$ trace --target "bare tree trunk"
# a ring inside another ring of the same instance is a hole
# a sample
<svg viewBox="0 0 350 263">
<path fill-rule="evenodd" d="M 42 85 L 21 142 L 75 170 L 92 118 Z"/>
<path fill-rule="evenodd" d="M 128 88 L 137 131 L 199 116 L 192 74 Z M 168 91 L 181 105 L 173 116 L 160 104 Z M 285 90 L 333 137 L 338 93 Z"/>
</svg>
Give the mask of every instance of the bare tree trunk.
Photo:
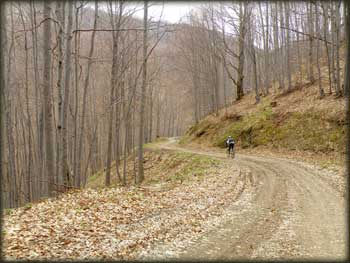
<svg viewBox="0 0 350 263">
<path fill-rule="evenodd" d="M 290 58 L 290 32 L 288 29 L 286 33 L 287 35 L 287 40 L 286 47 L 287 57 L 286 55 L 287 63 L 287 70 L 288 82 L 288 86 L 287 90 L 290 91 L 291 91 L 292 87 L 291 79 L 291 75 Z M 285 22 L 286 28 L 289 28 L 289 2 L 284 2 L 285 8 Z"/>
<path fill-rule="evenodd" d="M 343 12 L 347 15 L 344 17 L 346 41 L 346 47 L 345 45 L 346 51 L 345 63 L 344 82 L 344 92 L 346 99 L 346 123 L 349 124 L 350 122 L 350 104 L 349 100 L 350 90 L 350 74 L 349 70 L 350 54 L 350 14 L 349 3 L 346 1 L 344 1 L 344 5 L 345 11 Z M 347 129 L 346 136 L 346 162 L 349 163 L 350 161 L 350 134 L 349 129 Z"/>
<path fill-rule="evenodd" d="M 148 135 L 149 141 L 152 141 L 152 137 L 153 133 L 152 135 L 153 127 L 153 86 L 151 86 L 150 89 L 150 94 L 149 99 L 150 97 L 150 102 L 149 119 L 149 137 Z"/>
<path fill-rule="evenodd" d="M 89 85 L 91 67 L 93 62 L 92 58 L 94 51 L 94 47 L 96 31 L 95 31 L 93 31 L 91 37 L 90 48 L 88 58 L 88 62 L 85 79 L 84 82 L 83 99 L 81 121 L 80 130 L 81 128 L 79 143 L 77 160 L 82 160 L 83 146 L 84 146 L 83 141 L 83 139 L 85 131 L 85 117 L 86 113 L 87 93 Z M 94 24 L 93 28 L 96 30 L 97 26 L 98 12 L 98 1 L 95 1 L 95 7 Z M 86 181 L 86 174 L 83 175 L 84 179 L 82 180 L 81 175 L 81 163 L 77 164 L 77 173 L 76 175 L 79 179 L 80 177 L 79 181 Z"/>
<path fill-rule="evenodd" d="M 318 80 L 319 85 L 319 89 L 320 99 L 322 99 L 325 95 L 322 85 L 322 79 L 320 65 L 320 45 L 319 40 L 316 40 L 316 58 L 317 66 L 319 81 Z M 315 6 L 315 17 L 316 29 L 315 27 L 318 36 L 320 37 L 319 18 L 318 7 L 316 3 Z"/>
<path fill-rule="evenodd" d="M 347 99 L 347 115 L 346 113 L 347 119 L 347 123 L 350 123 L 350 114 L 349 109 L 350 105 L 349 101 L 350 89 L 350 74 L 349 70 L 350 54 L 350 12 L 349 3 L 346 1 L 344 1 L 344 6 L 346 15 L 344 19 L 345 19 L 345 26 L 346 44 L 345 48 L 346 46 L 345 54 L 346 52 L 345 60 L 344 81 L 344 93 Z M 348 133 L 347 134 L 347 146 L 348 144 L 347 153 L 348 159 L 349 161 L 350 150 L 349 152 L 350 147 L 349 138 L 349 129 L 347 129 Z"/>
<path fill-rule="evenodd" d="M 118 83 L 118 86 L 119 90 L 116 90 L 116 96 L 115 96 L 118 101 L 115 107 L 116 107 L 116 111 L 115 118 L 116 116 L 115 125 L 115 145 L 116 153 L 115 151 L 116 156 L 115 158 L 116 174 L 119 181 L 120 183 L 121 179 L 119 168 L 120 156 L 120 113 L 121 103 L 119 102 L 121 99 L 121 97 L 118 91 L 124 88 L 122 84 L 123 82 L 122 83 Z"/>
<path fill-rule="evenodd" d="M 199 121 L 199 93 L 198 80 L 197 63 L 198 63 L 197 59 L 198 59 L 196 54 L 195 51 L 195 45 L 192 33 L 191 35 L 191 39 L 190 56 L 192 56 L 188 59 L 190 59 L 192 58 L 192 67 L 191 74 L 193 86 L 193 92 L 192 92 L 194 104 L 194 115 L 195 123 L 198 123 Z"/>
<path fill-rule="evenodd" d="M 328 72 L 329 82 L 329 94 L 332 94 L 332 81 L 331 72 L 332 72 L 331 68 L 331 64 L 329 50 L 329 46 L 327 42 L 328 38 L 328 4 L 327 4 L 324 2 L 322 2 L 321 5 L 323 12 L 324 20 L 323 18 L 324 23 L 323 25 L 324 41 L 327 57 Z"/>
<path fill-rule="evenodd" d="M 0 19 L 1 27 L 0 38 L 1 42 L 0 57 L 0 171 L 2 180 L 0 186 L 2 204 L 2 208 L 8 204 L 8 198 L 7 194 L 8 189 L 8 185 L 5 184 L 5 173 L 6 175 L 5 162 L 5 128 L 4 130 L 5 124 L 5 109 L 4 100 L 5 98 L 4 93 L 4 89 L 6 84 L 5 79 L 5 55 L 4 48 L 6 51 L 7 47 L 6 41 L 7 41 L 6 31 L 5 26 L 6 28 L 6 16 L 5 5 L 3 2 L 0 11 Z"/>
<path fill-rule="evenodd" d="M 58 36 L 58 74 L 57 78 L 58 100 L 58 113 L 59 117 L 58 124 L 58 139 L 57 163 L 56 169 L 57 177 L 57 181 L 58 187 L 64 184 L 63 169 L 62 156 L 63 150 L 62 135 L 63 137 L 62 130 L 62 113 L 63 113 L 62 109 L 63 103 L 64 85 L 62 85 L 63 65 L 64 54 L 63 53 L 64 28 L 65 24 L 65 18 L 64 14 L 65 6 L 65 2 L 57 1 L 56 14 L 57 18 L 61 25 L 59 29 Z"/>
<path fill-rule="evenodd" d="M 299 33 L 296 33 L 297 39 L 297 48 L 298 66 L 299 76 L 299 80 L 298 82 L 299 86 L 301 85 L 303 76 L 302 71 L 302 61 L 300 51 L 300 40 Z M 299 23 L 297 13 L 295 13 L 295 22 L 296 30 L 299 31 Z M 297 10 L 297 3 L 294 3 L 294 9 Z"/>
<path fill-rule="evenodd" d="M 313 18 L 311 3 L 307 3 L 308 24 L 309 30 L 309 42 L 308 59 L 309 57 L 308 64 L 308 78 L 310 83 L 314 83 L 315 79 L 314 81 L 313 64 L 313 38 L 312 36 L 314 35 Z"/>
<path fill-rule="evenodd" d="M 87 177 L 87 173 L 91 158 L 92 153 L 94 149 L 93 149 L 96 142 L 97 136 L 98 122 L 96 122 L 93 134 L 92 140 L 90 146 L 89 152 L 86 164 L 84 171 L 84 177 L 82 179 L 82 187 L 85 187 L 86 185 Z"/>
<path fill-rule="evenodd" d="M 127 149 L 129 141 L 129 121 L 126 121 L 125 124 L 125 132 L 124 149 L 123 167 L 123 176 L 122 181 L 123 179 L 123 184 L 125 187 L 126 183 L 126 171 L 127 157 Z M 129 115 L 128 113 L 127 116 Z M 129 119 L 128 117 L 127 119 Z"/>
<path fill-rule="evenodd" d="M 245 26 L 246 20 L 247 5 L 248 4 L 244 3 L 244 11 L 243 8 L 242 3 L 240 3 L 239 32 L 239 41 L 238 46 L 239 44 L 238 59 L 238 68 L 237 73 L 238 77 L 237 84 L 237 100 L 239 100 L 244 96 L 243 87 L 243 81 L 244 77 L 243 72 L 245 59 L 244 54 L 244 44 L 246 32 L 246 24 Z"/>
<path fill-rule="evenodd" d="M 156 112 L 157 110 L 156 118 L 157 116 L 156 121 L 156 136 L 157 138 L 160 137 L 160 89 L 157 94 L 157 109 Z"/>
<path fill-rule="evenodd" d="M 32 124 L 29 106 L 29 93 L 28 60 L 28 49 L 27 32 L 25 32 L 24 38 L 25 60 L 25 84 L 26 90 L 25 94 L 26 98 L 27 122 L 28 134 L 28 157 L 27 161 L 26 180 L 26 201 L 29 202 L 32 200 L 32 191 L 31 186 L 32 178 L 32 165 L 33 161 L 32 152 L 32 138 L 31 134 L 32 128 Z M 26 25 L 24 19 L 22 10 L 21 6 L 19 6 L 21 19 L 22 21 L 23 29 L 26 30 Z M 25 131 L 24 129 L 23 132 Z"/>
<path fill-rule="evenodd" d="M 7 77 L 6 84 L 4 105 L 6 117 L 6 131 L 8 147 L 8 161 L 9 167 L 8 167 L 10 199 L 10 207 L 16 207 L 19 205 L 18 194 L 18 180 L 17 176 L 18 170 L 16 164 L 16 152 L 14 135 L 13 126 L 11 116 L 12 103 L 11 98 L 11 91 L 14 87 L 14 85 L 11 81 L 11 74 L 12 64 L 15 64 L 15 56 L 12 57 L 12 53 L 14 53 L 14 47 L 15 43 L 14 34 L 14 29 L 13 8 L 12 3 L 10 3 L 11 27 L 11 41 L 10 46 L 8 51 L 7 48 L 7 41 L 5 41 L 5 47 L 8 54 L 7 73 Z M 5 34 L 6 36 L 6 29 L 4 29 Z"/>
<path fill-rule="evenodd" d="M 71 46 L 72 36 L 71 36 L 73 20 L 73 2 L 67 2 L 68 6 L 68 21 L 66 35 L 65 63 L 65 73 L 63 95 L 63 104 L 61 116 L 62 116 L 61 120 L 62 138 L 62 143 L 61 141 L 62 146 L 60 166 L 61 172 L 61 177 L 64 178 L 64 184 L 67 189 L 72 186 L 73 181 L 68 162 L 68 115 L 69 99 L 71 79 Z"/>
<path fill-rule="evenodd" d="M 333 86 L 334 84 L 335 88 L 336 90 L 336 86 L 335 63 L 335 46 L 334 46 L 336 41 L 335 38 L 336 29 L 335 26 L 334 11 L 334 7 L 333 2 L 331 2 L 329 7 L 330 11 L 330 38 L 332 43 L 330 46 L 330 54 L 331 60 L 330 58 L 331 64 L 331 71 Z"/>
<path fill-rule="evenodd" d="M 273 34 L 274 44 L 275 56 L 274 54 L 275 60 L 275 71 L 277 74 L 278 88 L 282 88 L 282 74 L 278 74 L 278 72 L 280 72 L 282 53 L 282 49 L 279 44 L 279 38 L 278 40 L 279 34 L 278 15 L 278 8 L 276 0 L 274 6 L 275 7 L 274 22 L 274 29 Z M 256 62 L 255 65 L 256 67 Z"/>
<path fill-rule="evenodd" d="M 214 14 L 214 9 L 212 5 L 211 4 L 209 8 L 210 16 L 210 20 L 212 21 L 207 21 L 208 27 L 209 29 L 211 26 L 212 30 L 209 33 L 210 48 L 211 58 L 211 71 L 213 72 L 212 76 L 213 84 L 213 107 L 214 105 L 213 109 L 216 115 L 218 114 L 220 98 L 219 97 L 219 88 L 220 90 L 219 83 L 219 72 L 218 65 L 220 64 L 220 60 L 218 46 L 218 32 L 216 26 Z"/>
<path fill-rule="evenodd" d="M 285 39 L 285 34 L 286 30 L 282 28 L 286 27 L 285 26 L 285 14 L 282 1 L 279 2 L 280 12 L 280 24 L 282 29 L 281 30 L 281 59 L 281 82 L 282 86 L 280 86 L 284 91 L 285 87 L 285 80 L 286 66 L 285 52 L 287 48 L 286 46 L 287 46 Z"/>
<path fill-rule="evenodd" d="M 253 83 L 254 87 L 256 104 L 260 102 L 260 95 L 258 89 L 258 83 L 257 68 L 257 64 L 256 55 L 253 38 L 253 34 L 252 23 L 250 25 L 249 35 L 248 33 L 249 41 L 250 53 L 252 61 L 253 67 Z"/>
<path fill-rule="evenodd" d="M 144 140 L 143 136 L 144 134 L 145 102 L 145 97 L 147 81 L 147 46 L 148 46 L 147 42 L 148 28 L 147 24 L 148 16 L 148 1 L 144 1 L 144 24 L 143 47 L 143 57 L 142 80 L 141 95 L 140 118 L 139 135 L 138 152 L 138 170 L 137 183 L 141 184 L 144 178 L 143 157 L 143 146 Z"/>
<path fill-rule="evenodd" d="M 169 111 L 167 130 L 167 137 L 170 137 L 171 135 L 171 126 L 172 112 L 173 112 L 172 109 L 172 104 L 170 105 L 171 109 Z"/>
<path fill-rule="evenodd" d="M 110 186 L 111 180 L 110 174 L 111 170 L 112 148 L 112 134 L 114 110 L 113 100 L 115 91 L 115 87 L 111 87 L 109 110 L 109 123 L 108 136 L 107 155 L 106 171 L 105 178 L 105 186 Z M 112 72 L 114 71 L 112 68 Z M 114 46 L 113 50 L 115 48 Z"/>
<path fill-rule="evenodd" d="M 340 47 L 340 2 L 341 4 L 340 0 L 338 4 L 336 1 L 335 6 L 335 44 L 336 42 L 335 49 L 336 71 L 336 96 L 338 97 L 342 95 L 341 92 L 340 73 L 340 57 L 339 53 Z"/>
<path fill-rule="evenodd" d="M 75 54 L 74 58 L 75 72 L 74 77 L 75 83 L 74 114 L 74 129 L 73 156 L 73 179 L 75 187 L 79 188 L 81 183 L 81 179 L 79 175 L 78 174 L 78 166 L 80 166 L 80 163 L 78 163 L 77 154 L 78 156 L 78 127 L 79 119 L 78 121 L 79 95 L 79 83 L 80 75 L 78 71 L 79 65 L 80 42 L 80 32 L 76 32 L 74 38 L 74 50 Z M 79 11 L 83 6 L 83 4 L 80 4 L 80 6 L 76 7 L 75 14 L 75 29 L 78 30 L 79 22 Z"/>
<path fill-rule="evenodd" d="M 227 116 L 227 77 L 226 73 L 227 74 L 224 68 L 225 67 L 224 65 L 225 61 L 223 60 L 222 59 L 222 64 L 221 66 L 222 70 L 223 86 L 223 97 L 224 101 L 223 101 L 225 109 L 225 116 Z"/>
<path fill-rule="evenodd" d="M 32 52 L 33 64 L 34 76 L 35 98 L 35 105 L 36 127 L 37 131 L 36 136 L 36 148 L 37 148 L 35 157 L 36 159 L 36 165 L 35 169 L 38 171 L 36 175 L 33 179 L 33 199 L 36 200 L 40 197 L 41 193 L 43 172 L 43 166 L 44 158 L 42 138 L 43 133 L 42 129 L 44 125 L 41 125 L 42 115 L 42 106 L 40 106 L 39 101 L 40 101 L 41 89 L 39 85 L 39 79 L 38 54 L 38 49 L 37 45 L 38 41 L 37 33 L 36 12 L 34 1 L 31 1 L 30 6 L 30 13 L 31 27 L 34 28 L 31 32 L 32 37 L 32 46 L 33 54 Z"/>
<path fill-rule="evenodd" d="M 266 96 L 269 92 L 269 53 L 269 49 L 268 45 L 269 41 L 268 42 L 269 32 L 269 24 L 268 15 L 269 17 L 268 10 L 268 2 L 266 2 L 266 13 L 265 15 L 266 23 L 264 23 L 264 16 L 261 8 L 261 4 L 259 1 L 259 7 L 261 23 L 263 40 L 264 52 L 264 67 L 265 71 L 264 78 L 264 86 L 265 88 L 264 93 Z"/>
<path fill-rule="evenodd" d="M 148 94 L 147 88 L 146 86 L 146 90 L 145 107 L 145 111 L 144 116 L 145 114 L 144 125 L 144 143 L 148 143 L 149 142 L 148 133 L 148 120 L 149 114 L 148 116 L 149 106 L 149 98 L 147 92 Z"/>
<path fill-rule="evenodd" d="M 52 105 L 51 94 L 52 90 L 50 86 L 51 76 L 51 21 L 49 20 L 44 23 L 44 45 L 43 49 L 44 67 L 43 74 L 44 110 L 44 120 L 45 141 L 46 163 L 46 170 L 47 190 L 48 192 L 46 194 L 52 195 L 54 190 L 54 173 L 55 175 L 54 163 L 53 130 L 53 120 Z M 48 19 L 50 17 L 51 7 L 51 2 L 47 0 L 44 4 L 44 19 Z"/>
<path fill-rule="evenodd" d="M 119 59 L 118 61 L 119 41 L 119 31 L 112 33 L 113 39 L 113 51 L 112 64 L 111 75 L 112 73 L 111 80 L 111 86 L 110 101 L 109 110 L 110 114 L 109 115 L 108 134 L 107 157 L 106 169 L 105 180 L 105 185 L 109 187 L 111 182 L 111 178 L 110 174 L 111 172 L 112 150 L 112 134 L 113 130 L 114 108 L 114 100 L 116 100 L 115 94 L 119 94 L 116 90 L 118 83 L 117 77 L 118 75 L 118 67 Z M 112 6 L 110 6 L 110 10 L 111 24 L 112 28 L 117 30 L 120 28 L 123 10 L 123 2 L 119 2 L 119 7 L 118 20 L 115 26 L 114 17 L 113 13 Z"/>
</svg>

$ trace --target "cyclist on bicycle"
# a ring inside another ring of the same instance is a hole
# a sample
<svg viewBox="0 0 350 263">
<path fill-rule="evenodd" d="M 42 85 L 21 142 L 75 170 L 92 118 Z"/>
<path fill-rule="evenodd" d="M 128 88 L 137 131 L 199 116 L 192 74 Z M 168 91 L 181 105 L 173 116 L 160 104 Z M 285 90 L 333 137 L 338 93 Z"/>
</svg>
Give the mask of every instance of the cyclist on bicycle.
<svg viewBox="0 0 350 263">
<path fill-rule="evenodd" d="M 235 142 L 231 136 L 228 136 L 227 140 L 226 141 L 226 147 L 228 147 L 228 154 L 230 155 L 232 151 L 233 156 L 234 154 L 234 148 Z"/>
</svg>

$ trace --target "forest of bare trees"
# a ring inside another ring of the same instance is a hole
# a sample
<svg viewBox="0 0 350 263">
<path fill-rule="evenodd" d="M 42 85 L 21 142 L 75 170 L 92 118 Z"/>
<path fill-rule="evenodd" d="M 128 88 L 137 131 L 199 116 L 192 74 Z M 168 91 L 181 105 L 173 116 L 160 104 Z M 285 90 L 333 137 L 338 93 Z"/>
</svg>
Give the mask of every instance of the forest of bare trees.
<svg viewBox="0 0 350 263">
<path fill-rule="evenodd" d="M 163 136 L 180 136 L 190 124 L 196 123 L 209 114 L 214 113 L 251 92 L 255 94 L 256 101 L 272 92 L 287 92 L 316 83 L 319 88 L 319 99 L 330 95 L 342 98 L 348 84 L 348 70 L 344 60 L 350 56 L 346 48 L 348 25 L 345 18 L 348 11 L 343 1 L 282 2 L 278 1 L 254 2 L 223 2 L 203 3 L 201 8 L 191 12 L 185 23 L 171 24 L 163 22 L 161 15 L 157 17 L 149 16 L 148 11 L 154 3 L 145 1 L 142 6 L 126 1 L 47 1 L 43 2 L 30 1 L 26 2 L 7 2 L 1 6 L 1 92 L 1 174 L 3 207 L 15 207 L 72 189 L 85 187 L 88 177 L 102 170 L 105 176 L 105 185 L 110 186 L 112 177 L 125 186 L 129 182 L 141 183 L 143 179 L 143 144 Z M 133 158 L 135 167 L 132 174 L 126 173 L 126 158 Z M 143 10 L 143 20 L 134 16 L 139 10 Z"/>
</svg>

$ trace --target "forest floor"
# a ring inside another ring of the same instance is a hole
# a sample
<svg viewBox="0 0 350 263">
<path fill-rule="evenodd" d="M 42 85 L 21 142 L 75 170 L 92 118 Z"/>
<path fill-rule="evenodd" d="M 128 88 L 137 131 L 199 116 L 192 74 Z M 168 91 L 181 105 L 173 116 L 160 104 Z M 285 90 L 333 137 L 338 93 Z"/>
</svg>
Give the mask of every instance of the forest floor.
<svg viewBox="0 0 350 263">
<path fill-rule="evenodd" d="M 187 160 L 201 155 L 210 166 L 198 166 L 196 171 L 190 170 L 191 178 L 182 177 L 176 182 L 167 180 L 135 187 L 116 187 L 92 189 L 71 192 L 62 196 L 24 207 L 7 211 L 4 217 L 3 232 L 4 236 L 3 251 L 5 259 L 139 259 L 143 260 L 166 259 L 198 259 L 203 260 L 220 259 L 313 259 L 334 260 L 345 259 L 347 255 L 346 242 L 345 177 L 339 173 L 301 162 L 282 158 L 257 156 L 237 153 L 234 159 L 228 158 L 223 149 L 186 147 L 179 145 L 175 137 L 149 146 L 156 151 L 177 153 L 183 155 Z"/>
</svg>

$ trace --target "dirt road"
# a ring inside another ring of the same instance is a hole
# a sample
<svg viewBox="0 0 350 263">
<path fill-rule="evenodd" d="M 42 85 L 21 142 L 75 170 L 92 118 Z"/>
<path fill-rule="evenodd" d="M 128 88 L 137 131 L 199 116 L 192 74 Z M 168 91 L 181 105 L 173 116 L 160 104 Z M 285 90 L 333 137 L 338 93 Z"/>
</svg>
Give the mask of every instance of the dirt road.
<svg viewBox="0 0 350 263">
<path fill-rule="evenodd" d="M 159 147 L 167 149 L 190 152 L 224 158 L 240 169 L 251 186 L 245 188 L 238 199 L 234 201 L 230 210 L 230 215 L 224 223 L 210 232 L 204 234 L 191 245 L 178 252 L 176 258 L 205 260 L 220 259 L 300 259 L 343 260 L 347 257 L 347 239 L 346 210 L 344 192 L 334 187 L 328 175 L 312 169 L 300 163 L 277 158 L 266 158 L 236 154 L 235 160 L 229 160 L 223 152 L 198 150 L 183 148 L 176 144 L 176 139 L 172 139 Z M 163 246 L 161 250 L 166 254 L 167 248 Z M 165 255 L 161 253 L 157 257 L 164 259 Z M 247 194 L 251 198 L 244 198 Z"/>
</svg>

